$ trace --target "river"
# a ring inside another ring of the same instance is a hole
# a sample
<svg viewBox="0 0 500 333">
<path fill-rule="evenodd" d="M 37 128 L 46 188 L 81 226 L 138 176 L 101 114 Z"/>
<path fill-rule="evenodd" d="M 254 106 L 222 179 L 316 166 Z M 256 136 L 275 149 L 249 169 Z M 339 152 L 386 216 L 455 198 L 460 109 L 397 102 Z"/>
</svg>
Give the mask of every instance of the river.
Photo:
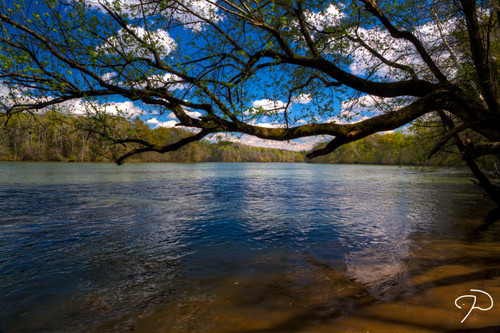
<svg viewBox="0 0 500 333">
<path fill-rule="evenodd" d="M 444 332 L 462 329 L 500 326 L 500 214 L 476 186 L 467 180 L 462 170 L 380 166 L 258 163 L 147 164 L 37 163 L 0 163 L 0 332 L 250 332 Z"/>
</svg>

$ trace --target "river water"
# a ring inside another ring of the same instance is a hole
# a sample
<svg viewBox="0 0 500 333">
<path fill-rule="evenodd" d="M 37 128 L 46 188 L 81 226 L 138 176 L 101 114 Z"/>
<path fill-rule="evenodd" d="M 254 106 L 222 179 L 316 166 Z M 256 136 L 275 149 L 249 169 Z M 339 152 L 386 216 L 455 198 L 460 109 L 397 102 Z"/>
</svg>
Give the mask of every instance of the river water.
<svg viewBox="0 0 500 333">
<path fill-rule="evenodd" d="M 500 224 L 498 211 L 464 175 L 464 171 L 383 166 L 237 163 L 169 164 L 128 164 L 119 167 L 113 164 L 0 163 L 0 332 L 300 332 L 444 332 L 462 329 L 500 326 Z M 455 304 L 457 298 L 468 293 L 476 296 L 462 298 Z M 477 308 L 487 309 L 493 301 L 499 302 L 486 311 Z"/>
</svg>

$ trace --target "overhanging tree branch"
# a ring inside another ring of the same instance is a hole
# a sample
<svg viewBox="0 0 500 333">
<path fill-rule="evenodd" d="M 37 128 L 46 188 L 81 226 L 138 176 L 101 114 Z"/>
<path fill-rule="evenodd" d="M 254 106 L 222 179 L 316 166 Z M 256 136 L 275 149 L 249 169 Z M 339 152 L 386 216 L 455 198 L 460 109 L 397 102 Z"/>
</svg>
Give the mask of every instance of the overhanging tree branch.
<svg viewBox="0 0 500 333">
<path fill-rule="evenodd" d="M 500 142 L 480 142 L 478 143 L 472 143 L 468 146 L 467 147 L 466 158 L 471 159 L 476 159 L 482 156 L 494 154 L 500 154 Z"/>
<path fill-rule="evenodd" d="M 124 160 L 130 157 L 141 153 L 148 152 L 153 152 L 164 153 L 177 150 L 186 145 L 193 142 L 198 141 L 202 139 L 206 136 L 215 132 L 207 130 L 203 130 L 198 133 L 188 137 L 182 139 L 172 144 L 163 145 L 163 146 L 154 145 L 146 141 L 140 139 L 132 138 L 115 140 L 115 144 L 121 144 L 134 143 L 143 145 L 145 147 L 138 148 L 130 151 L 116 158 L 116 163 L 119 165 L 123 164 Z"/>
<path fill-rule="evenodd" d="M 425 114 L 435 111 L 441 106 L 448 104 L 446 95 L 441 93 L 436 95 L 430 95 L 418 100 L 407 106 L 397 111 L 393 111 L 353 124 L 343 125 L 343 133 L 337 136 L 325 147 L 312 152 L 307 155 L 308 158 L 312 158 L 330 153 L 336 149 L 343 145 L 363 138 L 375 133 L 389 130 L 393 130 L 408 123 Z"/>
</svg>

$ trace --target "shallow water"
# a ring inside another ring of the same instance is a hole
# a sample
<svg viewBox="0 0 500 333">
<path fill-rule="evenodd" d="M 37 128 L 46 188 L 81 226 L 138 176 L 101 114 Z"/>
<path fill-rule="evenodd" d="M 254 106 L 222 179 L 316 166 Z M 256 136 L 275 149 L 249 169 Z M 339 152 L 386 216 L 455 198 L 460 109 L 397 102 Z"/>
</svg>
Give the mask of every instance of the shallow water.
<svg viewBox="0 0 500 333">
<path fill-rule="evenodd" d="M 422 170 L 413 168 L 333 165 L 216 163 L 192 164 L 128 164 L 120 167 L 111 164 L 0 163 L 0 332 L 197 332 L 395 332 L 408 331 L 439 332 L 467 328 L 500 326 L 500 303 L 488 311 L 476 310 L 461 324 L 472 303 L 471 297 L 460 310 L 454 303 L 456 298 L 478 289 L 489 293 L 495 301 L 500 301 L 500 215 L 475 186 L 469 183 L 460 170 Z M 488 298 L 478 294 L 476 307 L 488 308 Z"/>
</svg>

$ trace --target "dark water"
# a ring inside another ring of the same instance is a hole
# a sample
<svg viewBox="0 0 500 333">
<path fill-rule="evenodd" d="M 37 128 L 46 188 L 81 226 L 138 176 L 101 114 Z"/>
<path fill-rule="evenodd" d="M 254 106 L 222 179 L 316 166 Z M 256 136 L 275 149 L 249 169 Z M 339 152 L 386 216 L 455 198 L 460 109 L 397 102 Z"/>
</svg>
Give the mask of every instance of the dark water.
<svg viewBox="0 0 500 333">
<path fill-rule="evenodd" d="M 490 202 L 456 170 L 419 170 L 413 168 L 295 164 L 131 164 L 120 167 L 110 164 L 0 163 L 0 332 L 122 332 L 130 330 L 148 332 L 327 332 L 369 329 L 376 331 L 430 330 L 436 331 L 459 328 L 465 314 L 452 303 L 462 290 L 488 288 L 490 293 L 500 292 L 500 221 Z M 492 311 L 478 314 L 470 325 L 477 327 L 500 325 Z M 407 311 L 408 322 L 400 323 L 383 317 L 392 311 Z M 453 313 L 452 322 L 442 325 L 442 313 Z M 415 314 L 426 318 L 411 322 Z M 430 305 L 437 310 L 427 314 Z"/>
</svg>

